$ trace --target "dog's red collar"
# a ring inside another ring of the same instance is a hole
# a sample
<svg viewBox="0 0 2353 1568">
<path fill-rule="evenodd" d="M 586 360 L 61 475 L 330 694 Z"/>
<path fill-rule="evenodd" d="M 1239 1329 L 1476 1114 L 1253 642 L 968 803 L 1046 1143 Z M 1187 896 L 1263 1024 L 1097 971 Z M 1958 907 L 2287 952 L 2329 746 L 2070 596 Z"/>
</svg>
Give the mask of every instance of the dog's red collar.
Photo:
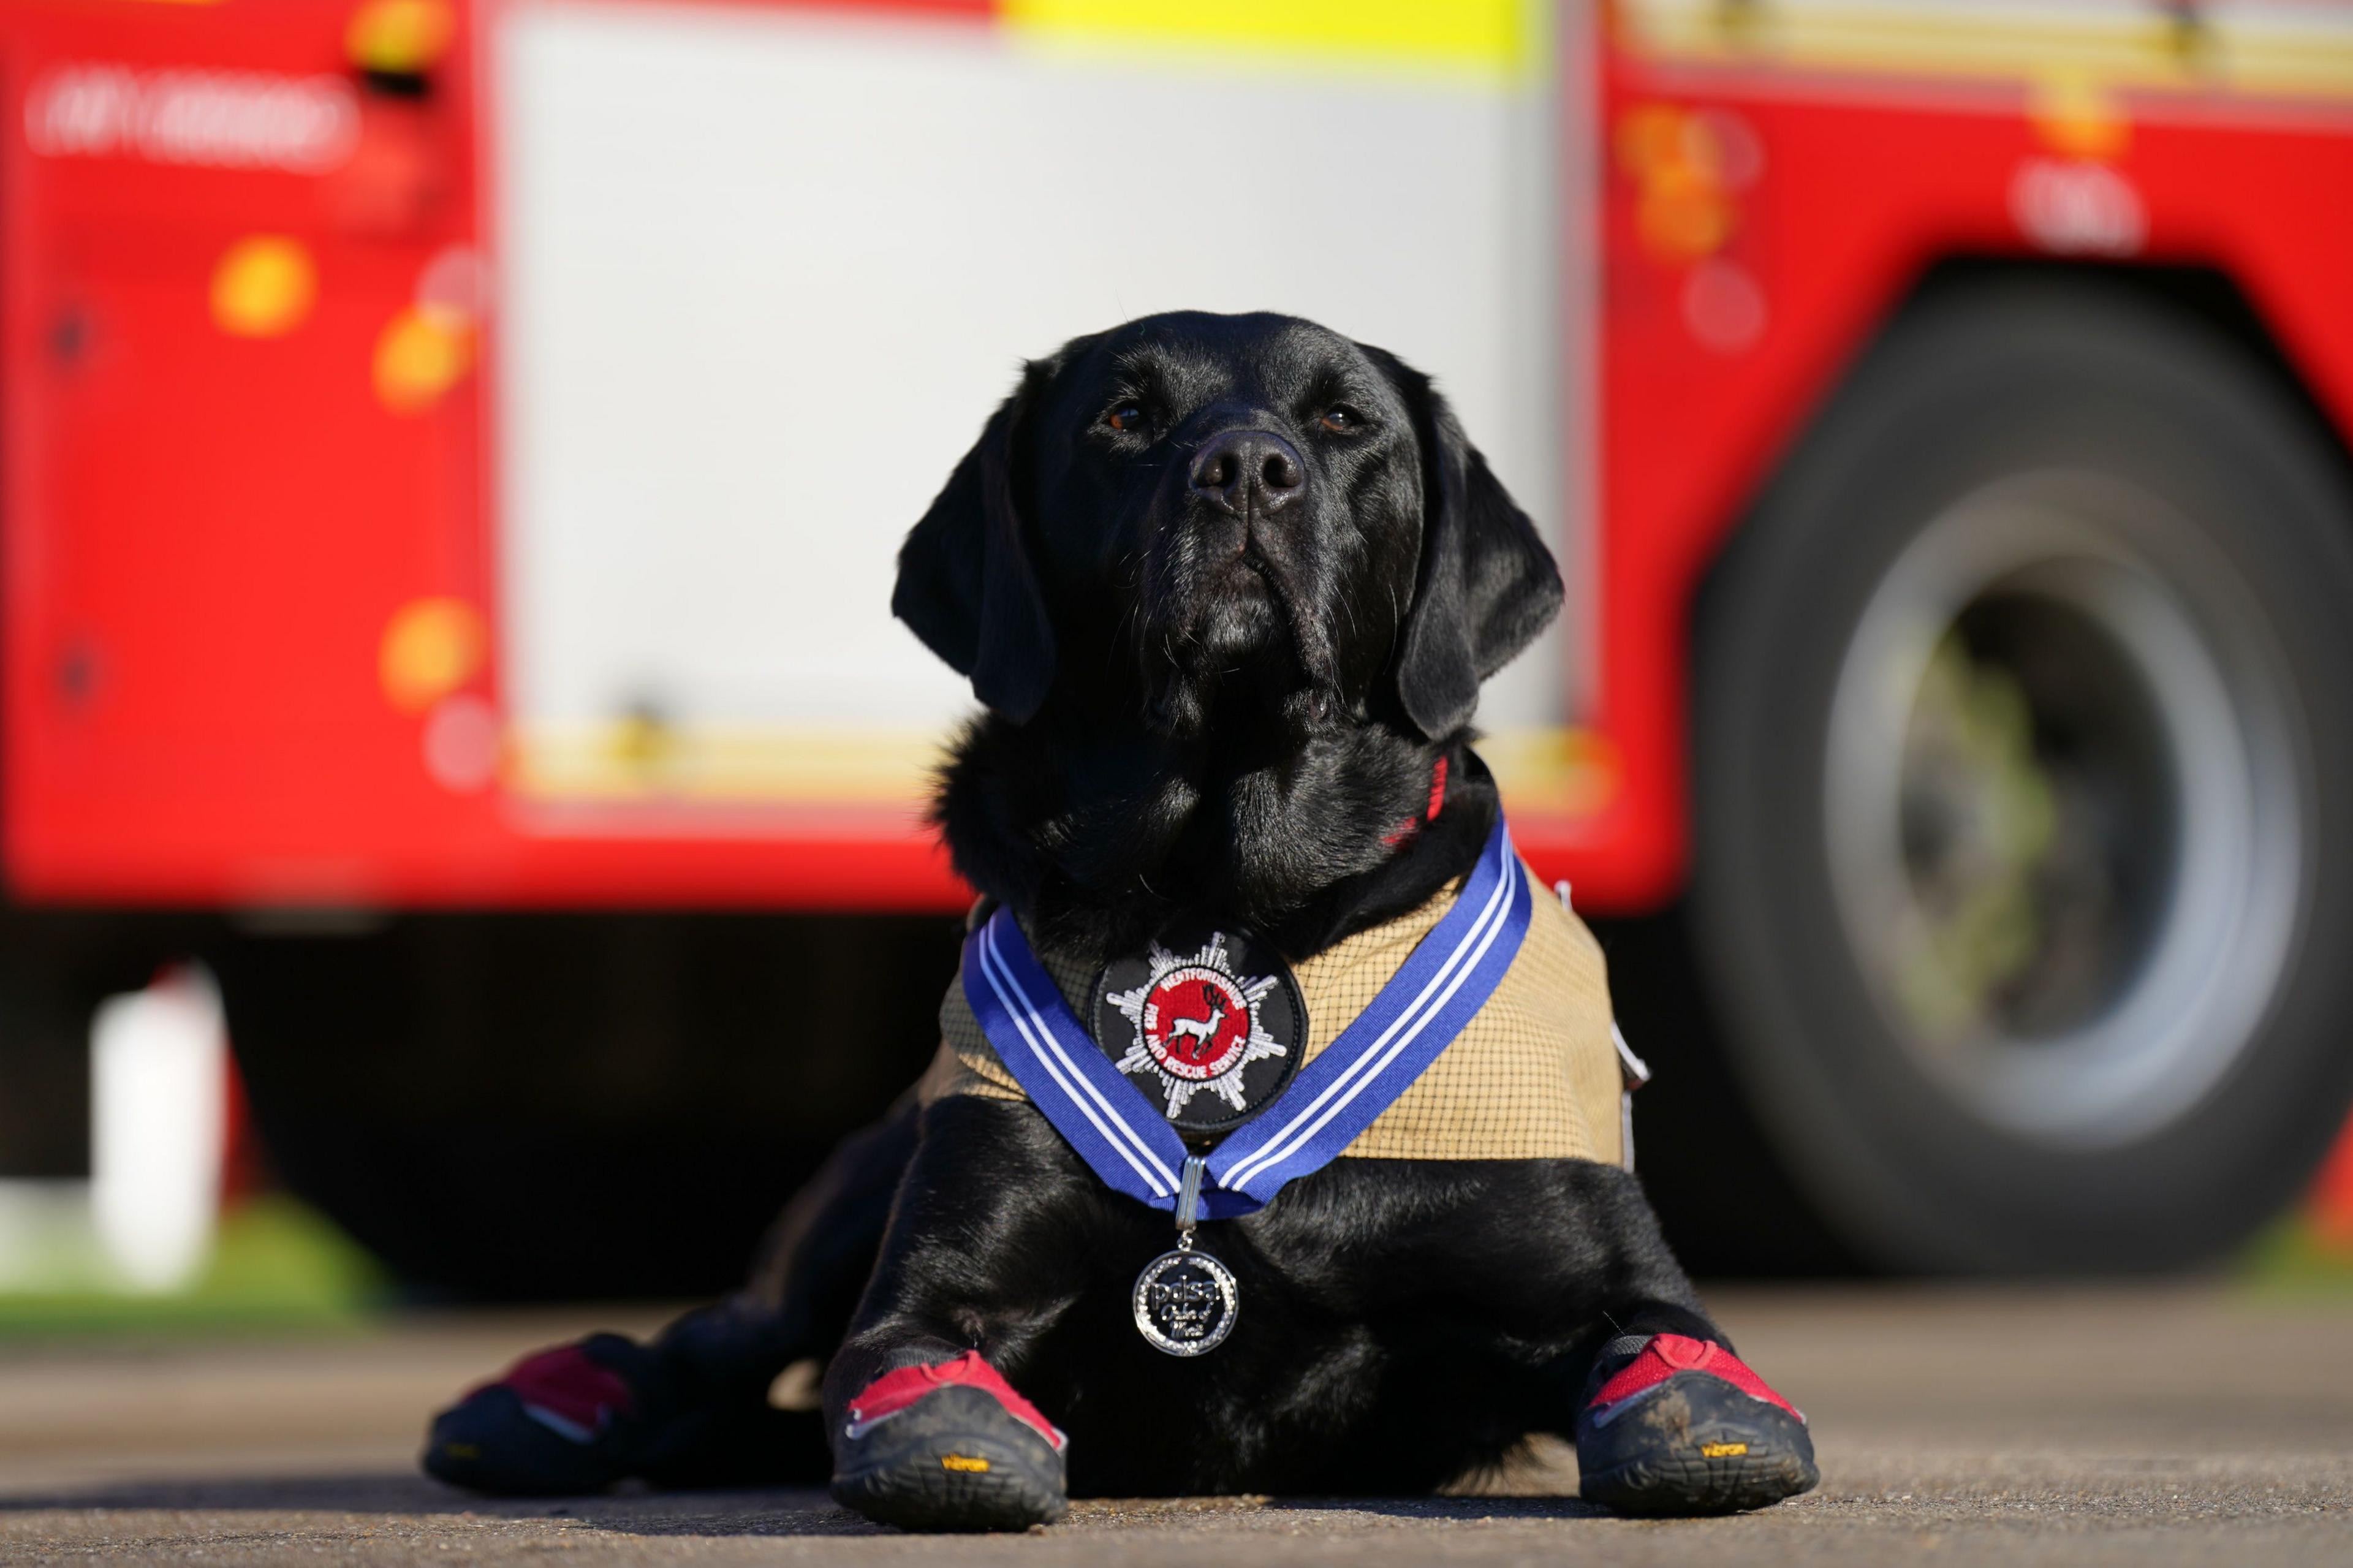
<svg viewBox="0 0 2353 1568">
<path fill-rule="evenodd" d="M 1412 838 L 1426 823 L 1436 822 L 1443 808 L 1449 771 L 1449 758 L 1442 753 L 1436 759 L 1425 813 L 1421 816 L 1409 818 L 1383 841 L 1390 847 L 1399 847 Z"/>
</svg>

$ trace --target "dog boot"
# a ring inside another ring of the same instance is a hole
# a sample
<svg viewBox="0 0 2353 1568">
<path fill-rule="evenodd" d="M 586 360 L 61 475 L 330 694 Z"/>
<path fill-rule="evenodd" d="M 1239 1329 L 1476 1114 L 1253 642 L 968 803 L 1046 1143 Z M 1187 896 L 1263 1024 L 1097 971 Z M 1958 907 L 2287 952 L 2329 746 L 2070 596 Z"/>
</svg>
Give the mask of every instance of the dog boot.
<svg viewBox="0 0 2353 1568">
<path fill-rule="evenodd" d="M 816 1411 L 772 1409 L 767 1393 L 776 1369 L 789 1360 L 767 1318 L 721 1305 L 691 1312 L 670 1325 L 651 1346 L 608 1332 L 528 1357 L 435 1418 L 423 1458 L 424 1468 L 440 1479 L 475 1490 L 504 1495 L 565 1495 L 597 1491 L 632 1476 L 666 1488 L 818 1484 L 830 1470 L 821 1416 Z"/>
<path fill-rule="evenodd" d="M 438 1479 L 478 1491 L 503 1495 L 570 1495 L 601 1490 L 634 1471 L 649 1392 L 659 1399 L 664 1378 L 654 1352 L 618 1334 L 600 1333 L 576 1343 L 541 1352 L 520 1361 L 499 1378 L 477 1387 L 434 1419 L 421 1463 Z"/>
<path fill-rule="evenodd" d="M 1760 1508 L 1810 1489 L 1820 1479 L 1805 1417 L 1725 1346 L 1673 1333 L 1622 1337 L 1603 1347 L 1575 1430 L 1583 1498 L 1630 1515 L 1686 1515 L 1724 1513 Z"/>
<path fill-rule="evenodd" d="M 900 1368 L 876 1380 L 850 1400 L 837 1451 L 832 1493 L 837 1500 L 876 1521 L 911 1531 L 1018 1531 L 1059 1520 L 1066 1510 L 1065 1436 L 978 1355 L 970 1351 L 948 1362 Z"/>
</svg>

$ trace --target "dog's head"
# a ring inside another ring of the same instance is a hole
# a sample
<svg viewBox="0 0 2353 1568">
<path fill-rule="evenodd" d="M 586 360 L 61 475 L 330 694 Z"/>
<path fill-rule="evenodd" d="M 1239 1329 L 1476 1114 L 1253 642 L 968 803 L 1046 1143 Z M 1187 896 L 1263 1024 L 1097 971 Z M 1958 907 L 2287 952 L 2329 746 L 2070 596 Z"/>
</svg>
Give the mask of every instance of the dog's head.
<svg viewBox="0 0 2353 1568">
<path fill-rule="evenodd" d="M 1222 702 L 1274 703 L 1301 730 L 1393 713 L 1432 740 L 1467 725 L 1482 680 L 1514 656 L 1556 612 L 1562 587 L 1549 552 L 1426 377 L 1389 355 L 1296 318 L 1187 313 L 1149 317 L 1071 343 L 1026 371 L 903 545 L 892 609 L 1000 715 L 1022 724 L 1062 689 L 1090 707 L 1125 700 L 1155 732 L 1190 736 Z"/>
</svg>

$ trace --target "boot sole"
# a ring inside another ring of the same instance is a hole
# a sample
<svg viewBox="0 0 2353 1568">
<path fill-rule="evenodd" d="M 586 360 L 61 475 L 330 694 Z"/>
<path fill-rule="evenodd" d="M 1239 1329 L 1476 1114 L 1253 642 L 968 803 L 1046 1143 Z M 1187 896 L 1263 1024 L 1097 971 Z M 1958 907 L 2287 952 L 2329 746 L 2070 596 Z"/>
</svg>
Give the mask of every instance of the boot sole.
<svg viewBox="0 0 2353 1568">
<path fill-rule="evenodd" d="M 1803 1422 L 1779 1407 L 1750 1396 L 1723 1379 L 1704 1373 L 1680 1373 L 1623 1411 L 1605 1427 L 1587 1424 L 1578 1434 L 1582 1497 L 1622 1513 L 1652 1517 L 1721 1514 L 1760 1509 L 1810 1489 L 1820 1481 L 1810 1435 Z"/>
<path fill-rule="evenodd" d="M 611 1440 L 587 1444 L 574 1443 L 531 1419 L 512 1390 L 496 1386 L 478 1393 L 435 1418 L 420 1463 L 430 1476 L 450 1485 L 492 1496 L 544 1497 L 589 1495 L 607 1489 L 624 1472 L 614 1461 Z"/>
<path fill-rule="evenodd" d="M 1051 1444 L 1009 1414 L 990 1394 L 976 1389 L 950 1386 L 883 1422 L 852 1443 L 831 1485 L 834 1499 L 870 1519 L 912 1531 L 940 1532 L 1018 1531 L 1060 1520 L 1067 1509 L 1063 1461 Z"/>
</svg>

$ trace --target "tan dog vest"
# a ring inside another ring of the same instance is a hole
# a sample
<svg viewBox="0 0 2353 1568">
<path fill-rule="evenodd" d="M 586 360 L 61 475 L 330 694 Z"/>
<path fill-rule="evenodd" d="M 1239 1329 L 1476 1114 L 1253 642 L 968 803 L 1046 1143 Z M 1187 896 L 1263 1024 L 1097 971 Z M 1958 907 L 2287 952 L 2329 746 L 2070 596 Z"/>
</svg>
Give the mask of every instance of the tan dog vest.
<svg viewBox="0 0 2353 1568">
<path fill-rule="evenodd" d="M 1613 1027 L 1603 954 L 1581 920 L 1535 884 L 1524 944 L 1487 1002 L 1420 1077 L 1343 1151 L 1342 1158 L 1443 1160 L 1573 1158 L 1627 1164 L 1623 1093 L 1639 1080 L 1640 1064 L 1622 1055 Z M 1460 879 L 1405 916 L 1351 936 L 1293 968 L 1307 1013 L 1303 1068 L 1335 1040 L 1452 905 Z M 959 978 L 950 985 L 939 1014 L 944 1043 L 918 1090 L 924 1104 L 951 1094 L 1017 1101 L 1027 1098 L 982 1033 Z M 1092 1016 L 1094 972 L 1040 951 L 1039 961 L 1079 1018 Z"/>
</svg>

